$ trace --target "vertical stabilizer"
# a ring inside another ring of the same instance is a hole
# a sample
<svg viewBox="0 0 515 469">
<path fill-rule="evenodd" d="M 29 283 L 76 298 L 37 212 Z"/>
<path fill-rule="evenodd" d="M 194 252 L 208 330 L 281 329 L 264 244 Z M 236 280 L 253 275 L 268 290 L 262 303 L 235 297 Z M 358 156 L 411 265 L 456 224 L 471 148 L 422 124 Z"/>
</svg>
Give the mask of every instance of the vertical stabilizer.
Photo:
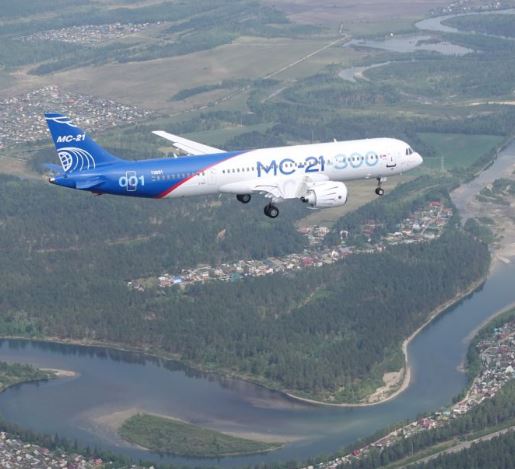
<svg viewBox="0 0 515 469">
<path fill-rule="evenodd" d="M 68 173 L 94 169 L 98 166 L 114 163 L 122 160 L 112 155 L 100 146 L 80 128 L 72 123 L 71 119 L 61 114 L 53 113 L 46 113 L 45 117 L 64 172 Z"/>
</svg>

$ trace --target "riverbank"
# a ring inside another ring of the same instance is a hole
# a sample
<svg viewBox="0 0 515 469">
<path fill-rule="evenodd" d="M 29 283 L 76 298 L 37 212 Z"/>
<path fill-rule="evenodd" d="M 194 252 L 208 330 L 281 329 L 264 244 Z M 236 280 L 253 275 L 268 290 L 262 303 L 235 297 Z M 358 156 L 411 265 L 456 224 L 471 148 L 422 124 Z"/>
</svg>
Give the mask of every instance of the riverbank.
<svg viewBox="0 0 515 469">
<path fill-rule="evenodd" d="M 394 390 L 386 396 L 373 402 L 351 403 L 330 403 L 302 397 L 286 392 L 286 395 L 290 398 L 298 401 L 315 405 L 347 408 L 360 407 L 367 407 L 379 405 L 394 399 L 397 397 L 409 387 L 412 375 L 409 363 L 408 347 L 413 340 L 430 324 L 438 317 L 450 308 L 475 292 L 486 281 L 487 275 L 473 284 L 467 289 L 459 293 L 449 300 L 433 310 L 426 321 L 406 339 L 402 342 L 402 352 L 404 356 L 404 367 L 398 372 L 403 382 Z M 379 387 L 374 394 L 383 389 Z"/>
<path fill-rule="evenodd" d="M 367 398 L 369 402 L 353 403 L 334 403 L 298 396 L 286 390 L 279 389 L 251 376 L 239 374 L 229 370 L 207 370 L 198 365 L 181 360 L 178 356 L 154 350 L 128 346 L 118 343 L 73 339 L 66 339 L 55 337 L 35 337 L 31 338 L 20 336 L 2 336 L 0 339 L 12 339 L 28 341 L 36 341 L 95 348 L 107 348 L 118 351 L 142 354 L 149 358 L 160 360 L 173 361 L 197 371 L 226 378 L 242 380 L 260 387 L 283 394 L 289 399 L 301 403 L 320 406 L 348 408 L 367 407 L 379 405 L 396 398 L 409 387 L 411 380 L 411 370 L 409 365 L 408 348 L 410 344 L 424 328 L 428 326 L 431 322 L 450 308 L 477 290 L 487 278 L 483 277 L 467 289 L 458 293 L 451 299 L 434 309 L 430 314 L 427 320 L 402 343 L 401 347 L 404 358 L 404 365 L 402 369 L 395 373 L 402 382 L 398 385 L 392 384 L 391 380 L 388 385 L 379 388 Z M 62 377 L 73 377 L 78 375 L 74 371 L 62 370 L 51 370 L 60 372 Z M 370 400 L 373 395 L 381 396 L 372 402 Z M 391 371 L 384 375 L 392 375 Z M 388 386 L 388 391 L 384 390 Z"/>
</svg>

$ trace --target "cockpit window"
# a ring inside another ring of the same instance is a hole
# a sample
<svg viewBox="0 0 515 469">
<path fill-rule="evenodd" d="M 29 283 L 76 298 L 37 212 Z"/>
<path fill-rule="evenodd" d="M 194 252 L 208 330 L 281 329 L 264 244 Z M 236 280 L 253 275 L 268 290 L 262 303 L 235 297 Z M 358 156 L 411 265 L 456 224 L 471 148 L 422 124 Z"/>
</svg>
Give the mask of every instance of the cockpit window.
<svg viewBox="0 0 515 469">
<path fill-rule="evenodd" d="M 407 156 L 413 154 L 414 152 L 409 146 L 406 150 L 406 154 Z"/>
</svg>

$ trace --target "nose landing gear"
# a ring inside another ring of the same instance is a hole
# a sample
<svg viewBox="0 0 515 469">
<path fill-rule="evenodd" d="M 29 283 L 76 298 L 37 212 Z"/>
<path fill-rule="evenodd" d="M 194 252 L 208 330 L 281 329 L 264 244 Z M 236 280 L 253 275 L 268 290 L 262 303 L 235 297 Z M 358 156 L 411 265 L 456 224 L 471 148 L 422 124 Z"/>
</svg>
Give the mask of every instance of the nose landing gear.
<svg viewBox="0 0 515 469">
<path fill-rule="evenodd" d="M 385 192 L 383 188 L 382 187 L 382 183 L 385 182 L 386 182 L 386 178 L 378 177 L 377 180 L 378 184 L 375 190 L 376 195 L 381 196 L 383 196 Z"/>
</svg>

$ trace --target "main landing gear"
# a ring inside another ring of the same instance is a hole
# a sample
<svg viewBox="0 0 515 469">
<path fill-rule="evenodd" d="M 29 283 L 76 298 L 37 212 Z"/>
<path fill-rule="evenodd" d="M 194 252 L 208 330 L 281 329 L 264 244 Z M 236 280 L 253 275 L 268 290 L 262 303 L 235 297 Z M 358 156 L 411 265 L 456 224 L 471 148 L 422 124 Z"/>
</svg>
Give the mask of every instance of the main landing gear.
<svg viewBox="0 0 515 469">
<path fill-rule="evenodd" d="M 249 194 L 237 194 L 236 197 L 238 201 L 244 204 L 248 204 L 249 203 L 251 199 L 251 195 Z"/>
<path fill-rule="evenodd" d="M 375 190 L 376 195 L 381 196 L 383 196 L 385 191 L 384 190 L 382 187 L 382 183 L 385 182 L 386 182 L 386 178 L 384 178 L 378 177 L 377 179 L 378 185 L 376 189 Z"/>
<path fill-rule="evenodd" d="M 274 219 L 278 217 L 279 213 L 279 211 L 277 207 L 271 203 L 267 204 L 264 209 L 264 214 L 270 218 Z"/>
</svg>

